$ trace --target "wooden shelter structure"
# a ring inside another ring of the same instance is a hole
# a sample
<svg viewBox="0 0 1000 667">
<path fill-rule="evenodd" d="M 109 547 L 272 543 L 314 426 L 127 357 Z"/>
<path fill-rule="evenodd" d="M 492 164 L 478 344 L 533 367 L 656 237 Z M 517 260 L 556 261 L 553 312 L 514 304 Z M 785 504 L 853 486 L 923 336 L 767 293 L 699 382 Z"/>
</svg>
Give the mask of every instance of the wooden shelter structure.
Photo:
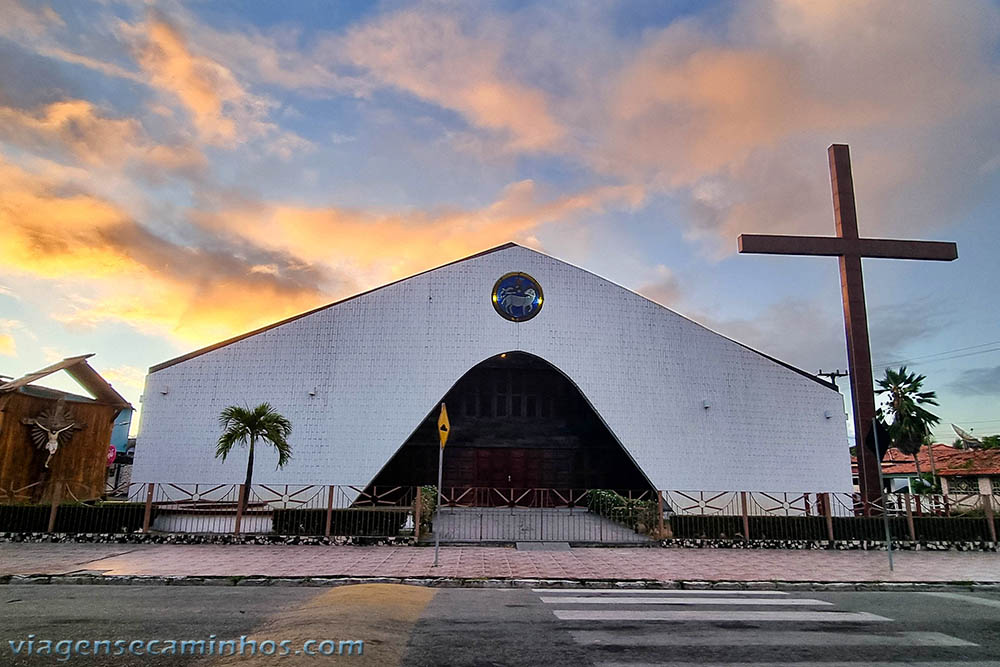
<svg viewBox="0 0 1000 667">
<path fill-rule="evenodd" d="M 86 500 L 100 497 L 104 492 L 108 450 L 115 419 L 124 410 L 133 406 L 86 362 L 93 353 L 64 359 L 40 370 L 0 385 L 0 502 L 48 501 L 55 498 Z M 65 371 L 93 397 L 84 396 L 32 384 L 58 371 Z"/>
</svg>

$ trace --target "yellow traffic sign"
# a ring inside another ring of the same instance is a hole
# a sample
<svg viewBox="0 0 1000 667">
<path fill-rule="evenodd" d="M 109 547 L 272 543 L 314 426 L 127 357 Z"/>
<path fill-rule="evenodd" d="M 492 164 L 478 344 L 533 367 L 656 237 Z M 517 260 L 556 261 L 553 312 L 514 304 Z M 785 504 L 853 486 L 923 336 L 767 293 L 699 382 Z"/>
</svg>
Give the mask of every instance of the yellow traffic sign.
<svg viewBox="0 0 1000 667">
<path fill-rule="evenodd" d="M 450 431 L 450 424 L 446 408 L 445 403 L 441 403 L 441 409 L 438 421 L 438 428 L 440 440 L 440 445 L 442 449 L 444 448 Z"/>
</svg>

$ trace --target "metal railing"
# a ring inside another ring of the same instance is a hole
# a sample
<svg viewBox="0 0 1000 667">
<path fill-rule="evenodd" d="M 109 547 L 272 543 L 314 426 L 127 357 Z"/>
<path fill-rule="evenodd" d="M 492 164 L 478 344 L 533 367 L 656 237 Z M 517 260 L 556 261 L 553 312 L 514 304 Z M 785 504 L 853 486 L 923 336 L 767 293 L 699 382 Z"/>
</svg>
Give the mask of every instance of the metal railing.
<svg viewBox="0 0 1000 667">
<path fill-rule="evenodd" d="M 542 541 L 617 544 L 648 544 L 662 539 L 822 541 L 885 540 L 884 515 L 893 541 L 997 541 L 996 510 L 1000 495 L 978 494 L 943 495 L 887 494 L 871 503 L 848 493 L 720 492 L 639 489 L 623 490 L 538 488 L 443 487 L 439 502 L 435 487 L 374 487 L 363 485 L 273 485 L 149 483 L 131 485 L 117 497 L 91 498 L 79 482 L 49 480 L 18 489 L 0 489 L 0 533 L 61 533 L 322 536 L 329 537 L 405 537 L 421 543 L 439 537 L 443 543 Z"/>
</svg>

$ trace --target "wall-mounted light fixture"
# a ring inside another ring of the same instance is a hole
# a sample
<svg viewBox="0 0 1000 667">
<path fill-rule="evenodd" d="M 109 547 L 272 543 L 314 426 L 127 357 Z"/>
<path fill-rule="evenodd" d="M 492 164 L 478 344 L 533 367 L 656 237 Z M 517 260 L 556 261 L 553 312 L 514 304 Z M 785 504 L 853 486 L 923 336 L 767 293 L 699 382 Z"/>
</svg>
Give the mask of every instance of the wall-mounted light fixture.
<svg viewBox="0 0 1000 667">
<path fill-rule="evenodd" d="M 708 399 L 704 399 L 706 400 L 703 400 L 703 407 L 704 409 L 708 409 L 711 407 L 711 403 Z"/>
<path fill-rule="evenodd" d="M 316 395 L 317 391 L 317 390 L 315 387 L 308 392 L 308 393 L 311 397 Z"/>
<path fill-rule="evenodd" d="M 827 419 L 831 419 L 833 417 L 833 413 L 830 411 L 825 411 L 824 413 L 824 417 Z"/>
<path fill-rule="evenodd" d="M 160 393 L 163 395 L 167 395 L 169 392 L 169 386 L 165 386 L 160 389 Z"/>
</svg>

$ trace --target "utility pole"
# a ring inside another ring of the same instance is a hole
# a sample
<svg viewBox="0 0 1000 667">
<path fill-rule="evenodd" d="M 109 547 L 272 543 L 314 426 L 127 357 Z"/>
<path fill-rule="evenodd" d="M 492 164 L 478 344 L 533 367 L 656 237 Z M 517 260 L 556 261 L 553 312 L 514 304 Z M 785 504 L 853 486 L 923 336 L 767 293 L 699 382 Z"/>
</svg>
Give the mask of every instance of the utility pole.
<svg viewBox="0 0 1000 667">
<path fill-rule="evenodd" d="M 837 378 L 842 377 L 848 377 L 848 372 L 843 372 L 838 369 L 832 372 L 824 373 L 821 368 L 816 375 L 830 378 L 830 381 L 837 387 Z M 838 388 L 839 391 L 839 385 Z"/>
</svg>

